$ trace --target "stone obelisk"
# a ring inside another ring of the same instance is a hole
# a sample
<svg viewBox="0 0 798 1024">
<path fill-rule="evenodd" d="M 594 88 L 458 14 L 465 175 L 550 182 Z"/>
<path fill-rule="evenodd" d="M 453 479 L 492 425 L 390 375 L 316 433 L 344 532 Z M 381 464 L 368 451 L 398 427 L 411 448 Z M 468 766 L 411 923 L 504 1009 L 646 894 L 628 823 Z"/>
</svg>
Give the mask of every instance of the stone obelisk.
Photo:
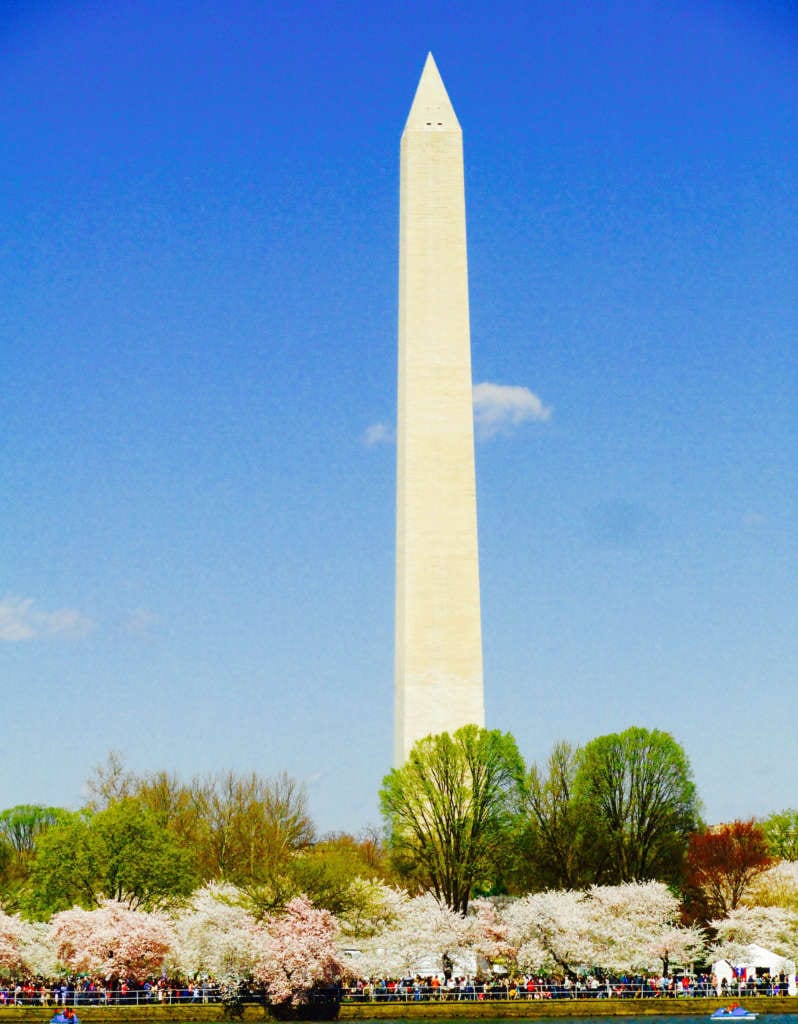
<svg viewBox="0 0 798 1024">
<path fill-rule="evenodd" d="M 415 741 L 429 734 L 452 731 L 467 723 L 484 726 L 484 708 L 468 293 L 462 131 L 431 53 L 427 58 L 401 140 L 400 225 L 395 668 L 395 765 L 402 765 Z"/>
</svg>

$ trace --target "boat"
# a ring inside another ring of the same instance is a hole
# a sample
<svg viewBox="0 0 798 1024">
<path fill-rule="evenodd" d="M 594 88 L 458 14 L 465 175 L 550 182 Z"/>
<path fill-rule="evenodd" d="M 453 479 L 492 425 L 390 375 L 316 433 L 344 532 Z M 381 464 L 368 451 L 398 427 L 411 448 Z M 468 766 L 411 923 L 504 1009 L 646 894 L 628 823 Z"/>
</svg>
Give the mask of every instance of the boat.
<svg viewBox="0 0 798 1024">
<path fill-rule="evenodd" d="M 748 1010 L 738 1004 L 732 1004 L 727 1007 L 720 1007 L 711 1014 L 710 1020 L 730 1019 L 744 1021 L 751 1021 L 756 1020 L 758 1014 Z"/>
</svg>

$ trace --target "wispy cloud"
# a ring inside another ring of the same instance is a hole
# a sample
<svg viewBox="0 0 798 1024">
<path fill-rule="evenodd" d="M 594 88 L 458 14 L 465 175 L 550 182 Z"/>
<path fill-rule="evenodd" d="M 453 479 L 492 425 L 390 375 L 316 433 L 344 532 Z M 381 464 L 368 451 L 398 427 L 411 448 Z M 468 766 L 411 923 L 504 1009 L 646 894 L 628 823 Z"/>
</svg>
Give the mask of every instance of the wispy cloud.
<svg viewBox="0 0 798 1024">
<path fill-rule="evenodd" d="M 393 428 L 382 422 L 378 422 L 369 426 L 366 430 L 363 437 L 363 441 L 366 446 L 371 447 L 382 444 L 391 444 L 395 442 L 395 432 Z"/>
<path fill-rule="evenodd" d="M 137 608 L 130 612 L 121 625 L 121 631 L 127 635 L 140 637 L 148 636 L 153 633 L 159 622 L 158 617 L 146 608 Z"/>
<path fill-rule="evenodd" d="M 94 623 L 88 616 L 73 608 L 64 608 L 51 611 L 44 611 L 37 608 L 33 599 L 9 595 L 0 600 L 0 642 L 15 642 L 31 640 L 39 637 L 56 635 L 69 636 L 83 636 L 93 631 Z"/>
<path fill-rule="evenodd" d="M 509 434 L 517 427 L 526 422 L 546 422 L 551 416 L 551 407 L 545 406 L 539 397 L 526 387 L 515 385 L 504 385 L 486 382 L 473 386 L 473 395 L 475 426 L 478 437 L 486 439 L 502 434 Z"/>
</svg>

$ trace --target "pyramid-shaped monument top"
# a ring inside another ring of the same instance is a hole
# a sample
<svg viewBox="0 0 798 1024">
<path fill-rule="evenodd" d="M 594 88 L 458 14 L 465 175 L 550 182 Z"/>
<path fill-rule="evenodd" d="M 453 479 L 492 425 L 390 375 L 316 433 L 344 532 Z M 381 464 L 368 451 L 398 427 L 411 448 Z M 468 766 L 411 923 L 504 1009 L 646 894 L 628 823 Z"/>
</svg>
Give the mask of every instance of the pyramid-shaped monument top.
<svg viewBox="0 0 798 1024">
<path fill-rule="evenodd" d="M 430 52 L 426 60 L 404 131 L 445 130 L 460 130 L 460 126 L 434 59 Z"/>
</svg>

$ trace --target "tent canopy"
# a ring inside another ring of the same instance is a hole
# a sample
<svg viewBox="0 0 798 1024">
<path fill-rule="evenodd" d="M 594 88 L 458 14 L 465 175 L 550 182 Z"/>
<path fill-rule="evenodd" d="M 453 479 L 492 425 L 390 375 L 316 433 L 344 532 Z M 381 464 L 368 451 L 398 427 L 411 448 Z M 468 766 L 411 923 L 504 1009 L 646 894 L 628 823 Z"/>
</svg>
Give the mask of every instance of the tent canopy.
<svg viewBox="0 0 798 1024">
<path fill-rule="evenodd" d="M 712 969 L 717 980 L 719 993 L 724 977 L 727 984 L 735 980 L 735 968 L 744 970 L 748 976 L 753 973 L 766 971 L 772 977 L 777 977 L 782 973 L 787 976 L 790 996 L 796 994 L 795 962 L 785 958 L 756 944 L 749 944 L 743 951 L 731 964 L 729 960 L 720 960 L 714 963 Z"/>
</svg>

